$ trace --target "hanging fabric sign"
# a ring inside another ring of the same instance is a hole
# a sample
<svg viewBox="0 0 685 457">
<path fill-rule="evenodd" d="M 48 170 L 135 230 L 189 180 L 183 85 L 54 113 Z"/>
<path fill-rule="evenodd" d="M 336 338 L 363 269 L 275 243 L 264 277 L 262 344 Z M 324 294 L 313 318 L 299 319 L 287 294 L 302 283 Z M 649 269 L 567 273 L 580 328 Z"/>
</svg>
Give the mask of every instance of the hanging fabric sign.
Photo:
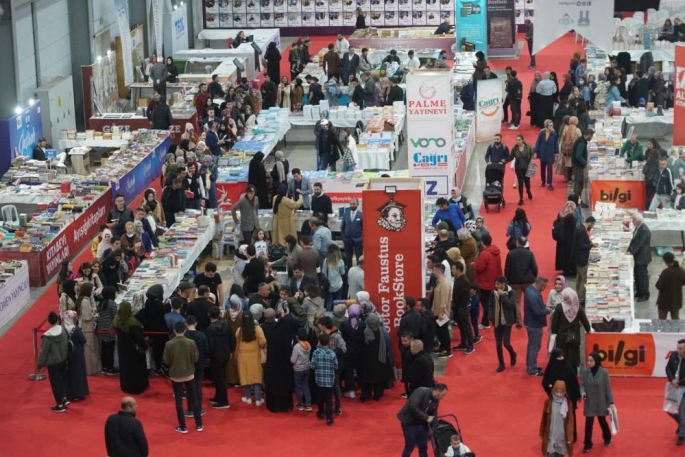
<svg viewBox="0 0 685 457">
<path fill-rule="evenodd" d="M 121 40 L 123 68 L 124 72 L 124 84 L 128 86 L 134 83 L 134 76 L 132 56 L 132 43 L 131 34 L 129 26 L 129 21 L 128 4 L 126 0 L 113 0 L 117 11 L 117 23 Z"/>
</svg>

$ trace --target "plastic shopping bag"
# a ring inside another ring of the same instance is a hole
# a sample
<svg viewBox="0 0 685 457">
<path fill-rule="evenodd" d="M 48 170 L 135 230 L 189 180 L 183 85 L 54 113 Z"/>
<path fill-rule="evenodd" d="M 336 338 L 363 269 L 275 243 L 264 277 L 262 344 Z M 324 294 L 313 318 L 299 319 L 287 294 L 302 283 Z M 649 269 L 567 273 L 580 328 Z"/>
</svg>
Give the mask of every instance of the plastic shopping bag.
<svg viewBox="0 0 685 457">
<path fill-rule="evenodd" d="M 685 387 L 679 387 L 677 388 L 673 387 L 671 383 L 667 381 L 665 389 L 665 396 L 663 408 L 664 411 L 670 414 L 678 414 L 679 410 L 680 400 L 681 402 L 685 393 Z"/>
<path fill-rule="evenodd" d="M 555 349 L 556 339 L 557 335 L 555 334 L 550 334 L 549 338 L 548 349 L 548 353 L 550 353 Z"/>
<path fill-rule="evenodd" d="M 611 433 L 612 435 L 616 435 L 618 433 L 619 429 L 619 423 L 618 421 L 617 410 L 615 406 L 612 406 L 608 408 L 608 410 L 610 418 L 610 423 Z"/>
</svg>

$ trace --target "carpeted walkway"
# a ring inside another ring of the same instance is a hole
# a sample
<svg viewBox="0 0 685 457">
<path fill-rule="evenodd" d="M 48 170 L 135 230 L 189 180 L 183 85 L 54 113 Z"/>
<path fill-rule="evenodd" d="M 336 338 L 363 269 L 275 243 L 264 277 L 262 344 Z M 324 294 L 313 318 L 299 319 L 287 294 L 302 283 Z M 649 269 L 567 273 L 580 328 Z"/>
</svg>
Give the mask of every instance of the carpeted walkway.
<svg viewBox="0 0 685 457">
<path fill-rule="evenodd" d="M 343 414 L 332 427 L 327 427 L 311 413 L 272 414 L 262 408 L 240 402 L 241 391 L 229 390 L 232 409 L 219 411 L 209 409 L 205 419 L 205 430 L 201 435 L 192 430 L 185 436 L 172 431 L 176 424 L 172 392 L 167 380 L 155 378 L 147 392 L 136 397 L 139 407 L 137 417 L 144 423 L 152 455 L 213 455 L 220 453 L 234 456 L 299 455 L 306 453 L 321 453 L 331 457 L 400 455 L 402 447 L 402 435 L 395 415 L 403 404 L 398 386 L 377 403 L 362 405 L 356 400 L 343 399 Z M 49 411 L 52 401 L 48 381 L 32 382 L 25 379 L 32 370 L 31 328 L 43 321 L 48 311 L 58 308 L 55 289 L 51 287 L 0 341 L 0 391 L 6 393 L 0 407 L 2 455 L 8 457 L 50 454 L 54 456 L 88 456 L 105 455 L 103 425 L 108 415 L 118 410 L 121 393 L 117 378 L 89 377 L 91 396 L 83 402 L 72 404 L 66 414 L 56 414 Z M 525 330 L 514 330 L 513 343 L 519 355 L 519 365 L 498 374 L 492 330 L 484 330 L 484 339 L 472 356 L 460 354 L 449 360 L 446 375 L 438 380 L 448 384 L 450 390 L 441 407 L 441 413 L 454 413 L 459 417 L 465 443 L 481 457 L 540 456 L 539 423 L 544 396 L 539 379 L 525 375 Z M 664 379 L 614 379 L 612 383 L 622 429 L 611 448 L 603 449 L 596 430 L 594 455 L 629 457 L 676 455 L 673 421 L 661 411 Z M 533 226 L 531 246 L 537 257 L 541 275 L 553 278 L 554 247 L 550 232 L 553 219 L 565 200 L 565 185 L 556 177 L 556 192 L 539 187 L 539 178 L 533 180 L 534 200 L 524 205 Z M 486 222 L 497 244 L 505 251 L 505 229 L 516 207 L 517 195 L 511 187 L 512 172 L 507 173 L 506 199 L 510 203 L 503 212 L 486 214 Z M 565 70 L 573 50 L 578 49 L 568 36 L 538 56 L 538 69 Z M 526 55 L 518 62 L 492 61 L 493 68 L 501 69 L 510 64 L 518 68 L 526 94 L 533 73 L 526 68 L 528 60 Z M 513 146 L 515 133 L 521 133 L 533 143 L 538 129 L 523 128 L 517 132 L 504 131 L 506 145 Z M 317 52 L 330 38 L 316 38 L 311 52 Z M 75 261 L 76 265 L 90 257 L 87 252 Z M 582 443 L 576 443 L 574 452 L 581 453 Z M 205 399 L 212 395 L 208 386 L 203 393 Z M 538 364 L 545 366 L 546 358 L 541 354 Z M 582 410 L 578 421 L 582 440 Z M 287 72 L 287 53 L 286 49 L 283 54 Z M 528 109 L 524 101 L 523 114 Z"/>
</svg>

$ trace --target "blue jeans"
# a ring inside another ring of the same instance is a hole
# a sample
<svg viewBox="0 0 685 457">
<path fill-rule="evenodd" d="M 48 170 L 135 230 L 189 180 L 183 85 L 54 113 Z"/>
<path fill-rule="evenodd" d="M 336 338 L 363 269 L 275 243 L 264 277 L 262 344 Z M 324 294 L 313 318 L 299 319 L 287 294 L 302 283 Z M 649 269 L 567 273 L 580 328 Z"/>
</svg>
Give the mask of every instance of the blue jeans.
<svg viewBox="0 0 685 457">
<path fill-rule="evenodd" d="M 541 179 L 543 184 L 547 184 L 548 186 L 552 186 L 553 172 L 554 162 L 540 162 L 541 174 Z"/>
<path fill-rule="evenodd" d="M 310 369 L 299 371 L 294 371 L 294 380 L 297 403 L 303 405 L 307 404 L 307 405 L 311 404 L 311 392 L 309 386 Z"/>
<path fill-rule="evenodd" d="M 528 341 L 526 357 L 527 374 L 533 374 L 537 372 L 537 358 L 540 350 L 543 331 L 543 328 L 534 328 L 526 326 L 528 337 Z"/>
<path fill-rule="evenodd" d="M 325 154 L 319 154 L 320 162 L 318 166 L 318 170 L 326 170 L 330 165 L 330 170 L 333 171 L 337 171 L 336 168 L 336 162 L 332 160 L 332 156 L 327 153 L 323 153 Z"/>
<path fill-rule="evenodd" d="M 254 384 L 250 385 L 244 386 L 244 398 L 251 398 L 251 394 L 254 393 L 255 399 L 256 401 L 260 401 L 262 398 L 262 388 L 261 384 Z"/>
<path fill-rule="evenodd" d="M 665 195 L 655 194 L 653 198 L 649 207 L 649 211 L 656 211 L 660 205 L 665 209 L 672 207 L 672 203 L 669 195 Z"/>
<path fill-rule="evenodd" d="M 342 298 L 342 286 L 338 291 L 332 292 L 329 291 L 326 295 L 325 300 L 325 307 L 326 311 L 331 312 L 332 312 L 333 302 L 335 300 L 341 300 Z"/>
<path fill-rule="evenodd" d="M 344 173 L 349 172 L 353 172 L 355 169 L 355 165 L 348 165 L 347 163 L 343 162 L 343 170 L 342 170 Z"/>
<path fill-rule="evenodd" d="M 419 451 L 419 457 L 428 457 L 427 447 L 428 439 L 428 429 L 426 425 L 412 426 L 407 426 L 403 425 L 402 429 L 405 441 L 405 446 L 402 452 L 402 457 L 410 457 L 415 447 L 418 447 Z"/>
</svg>

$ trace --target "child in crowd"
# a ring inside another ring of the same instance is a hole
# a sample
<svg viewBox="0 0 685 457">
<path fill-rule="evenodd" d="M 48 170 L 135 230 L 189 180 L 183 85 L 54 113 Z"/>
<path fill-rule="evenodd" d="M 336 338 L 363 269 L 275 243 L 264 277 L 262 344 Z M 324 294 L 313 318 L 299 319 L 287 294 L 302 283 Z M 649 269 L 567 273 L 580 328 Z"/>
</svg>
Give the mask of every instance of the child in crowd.
<svg viewBox="0 0 685 457">
<path fill-rule="evenodd" d="M 479 328 L 480 296 L 479 285 L 476 283 L 472 283 L 470 289 L 470 318 L 473 329 L 474 339 L 475 344 L 479 343 L 483 339 L 479 332 Z"/>
<path fill-rule="evenodd" d="M 266 234 L 264 230 L 260 229 L 254 232 L 253 239 L 253 243 L 256 251 L 256 255 L 262 257 L 260 256 L 264 255 L 268 257 L 268 253 L 270 245 L 266 238 Z"/>
<path fill-rule="evenodd" d="M 315 381 L 319 391 L 318 403 L 317 418 L 321 420 L 325 418 L 328 426 L 333 425 L 333 388 L 335 377 L 335 373 L 338 367 L 337 357 L 334 351 L 329 348 L 330 338 L 329 334 L 323 332 L 318 335 L 319 347 L 314 351 L 310 366 L 315 372 Z"/>
<path fill-rule="evenodd" d="M 451 436 L 450 441 L 450 445 L 445 453 L 445 457 L 462 457 L 466 456 L 471 452 L 469 448 L 461 442 L 461 437 L 457 434 Z"/>
<path fill-rule="evenodd" d="M 283 310 L 283 314 L 288 314 L 294 304 L 295 305 L 298 303 L 296 299 L 290 296 L 290 290 L 286 287 L 282 287 L 279 292 L 279 299 L 277 302 L 275 307 L 276 311 Z"/>
<path fill-rule="evenodd" d="M 310 367 L 310 355 L 311 347 L 307 339 L 308 334 L 305 328 L 299 328 L 297 334 L 297 343 L 293 348 L 292 354 L 290 360 L 293 365 L 294 375 L 294 382 L 297 400 L 297 410 L 310 412 L 312 411 L 311 402 L 311 393 L 309 385 Z"/>
</svg>

